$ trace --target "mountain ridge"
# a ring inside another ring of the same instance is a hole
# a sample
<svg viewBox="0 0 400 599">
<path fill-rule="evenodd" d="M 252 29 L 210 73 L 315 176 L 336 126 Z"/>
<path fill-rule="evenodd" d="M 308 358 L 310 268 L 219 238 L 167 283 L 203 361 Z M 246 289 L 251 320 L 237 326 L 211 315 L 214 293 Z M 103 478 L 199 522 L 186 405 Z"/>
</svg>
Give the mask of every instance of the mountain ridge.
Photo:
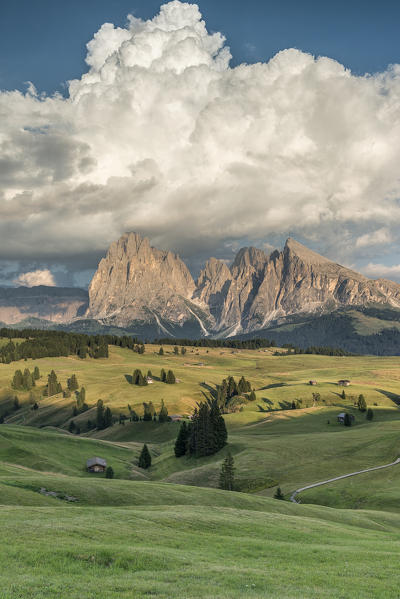
<svg viewBox="0 0 400 599">
<path fill-rule="evenodd" d="M 255 335 L 299 316 L 318 316 L 350 307 L 360 308 L 372 304 L 400 309 L 400 284 L 384 279 L 372 280 L 313 251 L 289 237 L 283 249 L 267 252 L 251 246 L 240 248 L 230 266 L 224 261 L 211 257 L 205 264 L 195 281 L 186 265 L 177 254 L 152 247 L 148 238 L 129 231 L 112 244 L 100 262 L 87 291 L 75 288 L 40 287 L 26 288 L 0 288 L 0 322 L 11 325 L 38 320 L 67 326 L 85 322 L 93 330 L 95 321 L 102 327 L 138 331 L 141 336 L 197 337 L 208 336 L 221 338 L 242 335 Z"/>
</svg>

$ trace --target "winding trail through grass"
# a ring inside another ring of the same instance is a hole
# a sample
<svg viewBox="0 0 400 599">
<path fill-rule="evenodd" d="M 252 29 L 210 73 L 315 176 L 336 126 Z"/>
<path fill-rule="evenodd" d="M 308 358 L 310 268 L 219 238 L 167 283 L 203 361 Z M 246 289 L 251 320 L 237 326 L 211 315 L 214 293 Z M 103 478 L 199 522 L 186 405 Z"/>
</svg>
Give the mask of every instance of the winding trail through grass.
<svg viewBox="0 0 400 599">
<path fill-rule="evenodd" d="M 311 484 L 307 486 L 298 489 L 294 491 L 290 497 L 290 501 L 297 503 L 301 503 L 295 498 L 298 494 L 304 491 L 339 480 L 350 477 L 369 472 L 386 468 L 394 466 L 400 462 L 400 456 L 394 462 L 387 464 L 366 469 L 343 475 L 336 477 L 323 481 Z"/>
</svg>

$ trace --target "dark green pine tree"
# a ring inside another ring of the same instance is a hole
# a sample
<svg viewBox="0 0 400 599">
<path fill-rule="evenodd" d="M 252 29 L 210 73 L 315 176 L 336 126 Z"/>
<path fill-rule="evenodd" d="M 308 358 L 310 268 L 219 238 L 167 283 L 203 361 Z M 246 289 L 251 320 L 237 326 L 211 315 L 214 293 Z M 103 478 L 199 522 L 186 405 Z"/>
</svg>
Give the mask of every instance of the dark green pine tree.
<svg viewBox="0 0 400 599">
<path fill-rule="evenodd" d="M 217 452 L 225 446 L 227 442 L 227 431 L 224 419 L 218 406 L 214 400 L 211 405 L 210 412 L 211 435 L 214 441 L 214 452 Z M 212 442 L 210 445 L 212 446 Z"/>
<path fill-rule="evenodd" d="M 228 452 L 227 456 L 223 462 L 221 469 L 219 481 L 219 488 L 230 491 L 234 490 L 234 474 L 235 470 L 234 465 L 234 460 L 230 452 Z"/>
<path fill-rule="evenodd" d="M 79 386 L 76 375 L 74 373 L 68 381 L 68 389 L 71 391 L 77 391 L 79 388 Z"/>
<path fill-rule="evenodd" d="M 23 379 L 23 383 L 24 389 L 28 390 L 29 392 L 35 384 L 35 383 L 29 370 L 30 369 L 26 369 L 24 370 Z"/>
<path fill-rule="evenodd" d="M 160 347 L 158 354 L 161 356 L 165 355 L 164 354 L 164 352 L 163 347 Z"/>
<path fill-rule="evenodd" d="M 185 347 L 181 347 L 181 355 L 185 355 L 186 353 L 186 349 Z"/>
<path fill-rule="evenodd" d="M 68 429 L 70 433 L 73 433 L 75 429 L 75 424 L 73 420 L 71 420 L 69 424 Z"/>
<path fill-rule="evenodd" d="M 166 375 L 167 377 L 165 370 L 163 369 L 161 369 L 160 378 L 161 382 L 166 382 Z"/>
<path fill-rule="evenodd" d="M 149 403 L 143 402 L 143 412 L 144 412 L 143 416 L 143 420 L 146 421 L 152 421 L 153 419 L 154 413 L 155 411 L 152 402 Z"/>
<path fill-rule="evenodd" d="M 168 373 L 167 373 L 165 382 L 168 384 L 175 384 L 176 382 L 176 378 L 172 370 L 168 370 Z"/>
<path fill-rule="evenodd" d="M 161 422 L 168 422 L 169 418 L 168 413 L 168 411 L 164 403 L 164 401 L 162 398 L 161 403 L 161 407 L 158 416 L 158 421 Z"/>
<path fill-rule="evenodd" d="M 228 397 L 231 398 L 237 395 L 238 395 L 238 388 L 236 383 L 233 377 L 230 376 L 228 379 Z"/>
<path fill-rule="evenodd" d="M 12 383 L 12 388 L 18 390 L 23 390 L 24 386 L 23 376 L 22 371 L 18 369 L 18 370 L 15 371 Z"/>
<path fill-rule="evenodd" d="M 14 396 L 13 404 L 13 408 L 15 411 L 19 410 L 21 406 L 19 401 L 18 396 Z"/>
<path fill-rule="evenodd" d="M 33 373 L 33 379 L 36 381 L 40 379 L 40 372 L 38 366 L 35 366 Z"/>
<path fill-rule="evenodd" d="M 96 427 L 99 431 L 105 428 L 104 423 L 105 425 L 104 415 L 105 409 L 104 411 L 104 406 L 103 402 L 100 398 L 97 403 L 96 410 Z"/>
<path fill-rule="evenodd" d="M 47 395 L 50 397 L 58 393 L 58 385 L 57 376 L 54 370 L 52 370 L 50 374 L 48 376 Z"/>
<path fill-rule="evenodd" d="M 374 416 L 374 413 L 372 409 L 370 408 L 369 407 L 367 411 L 366 418 L 367 420 L 372 421 Z"/>
<path fill-rule="evenodd" d="M 174 354 L 177 355 L 179 354 L 179 350 L 178 346 L 174 346 Z"/>
<path fill-rule="evenodd" d="M 364 395 L 360 394 L 357 402 L 358 408 L 360 412 L 366 412 L 367 408 L 366 400 L 365 399 Z"/>
<path fill-rule="evenodd" d="M 132 376 L 132 384 L 137 385 L 141 384 L 140 383 L 140 378 L 142 375 L 140 370 L 139 369 L 135 369 Z"/>
<path fill-rule="evenodd" d="M 108 479 L 110 479 L 114 478 L 114 471 L 112 467 L 110 466 L 109 465 L 106 469 L 105 473 L 105 477 Z"/>
<path fill-rule="evenodd" d="M 113 425 L 112 413 L 109 407 L 108 406 L 105 410 L 104 415 L 104 428 L 107 428 Z"/>
<path fill-rule="evenodd" d="M 85 406 L 86 395 L 86 392 L 84 387 L 82 387 L 80 391 L 77 395 L 77 408 L 80 413 L 84 408 Z"/>
<path fill-rule="evenodd" d="M 83 342 L 83 340 L 79 347 L 78 351 L 78 355 L 81 359 L 85 359 L 87 354 L 87 346 L 86 342 Z"/>
<path fill-rule="evenodd" d="M 185 421 L 183 421 L 180 427 L 177 438 L 175 444 L 174 451 L 177 458 L 182 456 L 186 454 L 187 450 L 189 436 L 190 434 L 190 430 Z"/>
<path fill-rule="evenodd" d="M 346 394 L 344 388 L 341 394 L 341 397 L 344 401 L 346 398 Z"/>
<path fill-rule="evenodd" d="M 254 390 L 254 388 L 250 393 L 248 398 L 250 402 L 251 401 L 255 401 L 257 398 L 256 399 L 256 394 Z"/>
<path fill-rule="evenodd" d="M 348 427 L 351 427 L 352 425 L 352 421 L 350 416 L 349 413 L 346 412 L 345 414 L 344 421 L 344 425 Z"/>
<path fill-rule="evenodd" d="M 277 490 L 274 495 L 274 498 L 280 500 L 284 500 L 284 495 L 280 487 L 278 486 Z"/>
<path fill-rule="evenodd" d="M 245 376 L 242 376 L 239 381 L 238 386 L 238 392 L 239 394 L 243 394 L 247 389 L 247 383 L 244 377 Z"/>
<path fill-rule="evenodd" d="M 151 457 L 150 453 L 146 444 L 144 444 L 139 457 L 138 464 L 139 467 L 144 469 L 148 469 L 151 465 Z"/>
</svg>

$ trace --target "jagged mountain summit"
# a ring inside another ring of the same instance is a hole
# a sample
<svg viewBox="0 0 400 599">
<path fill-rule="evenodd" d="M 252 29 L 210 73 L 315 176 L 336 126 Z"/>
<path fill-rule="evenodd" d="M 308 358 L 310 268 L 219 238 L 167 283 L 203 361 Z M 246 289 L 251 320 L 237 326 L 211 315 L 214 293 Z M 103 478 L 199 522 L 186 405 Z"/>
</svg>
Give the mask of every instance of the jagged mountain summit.
<svg viewBox="0 0 400 599">
<path fill-rule="evenodd" d="M 89 306 L 86 317 L 97 320 L 104 324 L 118 326 L 136 326 L 143 330 L 147 328 L 164 335 L 180 336 L 191 335 L 211 335 L 223 337 L 252 332 L 267 328 L 271 323 L 295 315 L 329 312 L 345 306 L 363 306 L 373 303 L 400 308 L 400 285 L 381 279 L 375 281 L 319 255 L 292 239 L 288 239 L 283 250 L 268 254 L 256 248 L 241 248 L 230 267 L 224 262 L 211 257 L 195 282 L 186 266 L 177 255 L 150 247 L 149 240 L 135 233 L 127 233 L 110 246 L 105 258 L 101 261 L 89 287 Z"/>
</svg>

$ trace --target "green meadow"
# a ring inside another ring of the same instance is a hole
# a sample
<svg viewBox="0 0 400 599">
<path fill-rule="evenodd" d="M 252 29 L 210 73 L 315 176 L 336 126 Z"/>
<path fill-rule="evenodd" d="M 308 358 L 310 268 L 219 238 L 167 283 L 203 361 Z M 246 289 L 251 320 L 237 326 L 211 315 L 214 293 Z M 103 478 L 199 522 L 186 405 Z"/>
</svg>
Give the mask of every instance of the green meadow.
<svg viewBox="0 0 400 599">
<path fill-rule="evenodd" d="M 0 599 L 29 598 L 136 598 L 335 597 L 340 598 L 397 597 L 399 580 L 396 563 L 400 547 L 400 466 L 339 481 L 300 494 L 301 505 L 272 499 L 279 484 L 287 498 L 297 488 L 349 472 L 391 462 L 400 455 L 399 357 L 274 356 L 274 350 L 189 349 L 185 356 L 173 354 L 173 348 L 165 345 L 165 356 L 158 356 L 158 347 L 147 345 L 145 355 L 111 346 L 109 359 L 47 358 L 0 365 L 0 412 L 9 412 L 0 428 L 0 513 L 2 536 L 0 567 Z M 87 419 L 95 419 L 95 404 L 100 397 L 118 419 L 120 413 L 128 415 L 128 404 L 142 415 L 144 402 L 152 401 L 158 410 L 163 399 L 170 413 L 189 417 L 194 407 L 228 375 L 247 378 L 255 389 L 257 400 L 247 403 L 241 412 L 225 415 L 229 435 L 228 446 L 210 458 L 174 457 L 173 447 L 180 423 L 128 422 L 99 431 L 86 431 Z M 81 435 L 68 433 L 75 398 L 42 397 L 48 374 L 53 368 L 64 388 L 69 377 L 76 373 L 80 387 L 84 385 L 89 410 L 73 419 L 81 427 Z M 28 393 L 17 392 L 22 407 L 15 412 L 11 408 L 14 392 L 10 385 L 14 371 L 38 366 L 42 376 L 33 392 L 40 408 L 32 411 Z M 217 490 L 220 468 L 229 449 L 235 460 L 236 493 Z M 101 456 L 112 466 L 116 477 L 111 480 L 85 472 L 86 458 Z M 154 383 L 143 388 L 129 384 L 130 376 L 136 368 L 153 373 Z M 148 444 L 153 459 L 149 471 L 138 468 L 138 456 L 144 442 Z M 362 392 L 375 417 L 370 423 L 354 404 Z M 337 423 L 337 413 L 346 410 L 356 416 L 354 426 L 347 428 Z M 158 379 L 161 368 L 173 370 L 180 383 L 168 385 Z M 342 399 L 338 379 L 352 380 Z M 291 409 L 291 402 L 300 399 L 300 409 Z M 42 494 L 40 489 L 57 493 L 57 497 Z"/>
</svg>

